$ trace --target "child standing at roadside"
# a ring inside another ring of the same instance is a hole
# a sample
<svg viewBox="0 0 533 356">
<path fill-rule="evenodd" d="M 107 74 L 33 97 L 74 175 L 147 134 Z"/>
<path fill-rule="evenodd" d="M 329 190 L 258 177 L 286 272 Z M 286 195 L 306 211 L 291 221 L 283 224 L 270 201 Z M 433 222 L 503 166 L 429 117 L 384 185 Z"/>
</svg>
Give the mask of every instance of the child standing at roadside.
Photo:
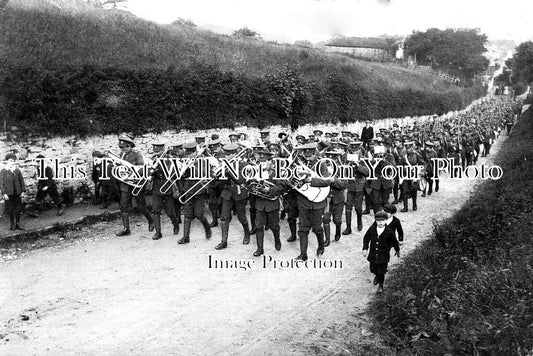
<svg viewBox="0 0 533 356">
<path fill-rule="evenodd" d="M 388 215 L 384 211 L 380 211 L 375 214 L 375 223 L 371 225 L 365 234 L 363 241 L 363 256 L 366 257 L 370 264 L 370 269 L 371 273 L 375 274 L 374 285 L 379 285 L 377 292 L 378 294 L 383 292 L 383 288 L 384 278 L 387 271 L 388 263 L 390 259 L 390 249 L 394 247 L 396 252 L 395 254 L 399 259 L 400 255 L 400 250 L 398 242 L 395 237 L 393 232 L 390 228 L 386 226 L 386 222 Z"/>
</svg>

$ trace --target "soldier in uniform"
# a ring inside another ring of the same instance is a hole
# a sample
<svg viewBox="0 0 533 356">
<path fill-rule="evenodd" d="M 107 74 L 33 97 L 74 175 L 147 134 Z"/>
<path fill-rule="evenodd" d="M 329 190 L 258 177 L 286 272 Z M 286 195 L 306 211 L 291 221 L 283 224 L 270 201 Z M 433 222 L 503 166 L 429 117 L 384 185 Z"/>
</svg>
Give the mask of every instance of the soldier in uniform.
<svg viewBox="0 0 533 356">
<path fill-rule="evenodd" d="M 172 188 L 173 192 L 172 197 L 173 195 L 174 209 L 175 213 L 178 223 L 182 224 L 181 213 L 182 209 L 182 205 L 179 199 L 179 189 L 175 183 Z M 172 149 L 170 153 L 171 157 L 176 159 L 180 159 L 184 157 L 185 152 L 183 148 L 183 143 L 178 143 L 172 145 Z"/>
<path fill-rule="evenodd" d="M 324 208 L 326 207 L 326 199 L 315 203 L 299 192 L 297 199 L 299 214 L 299 224 L 298 235 L 300 239 L 300 255 L 295 259 L 306 261 L 308 258 L 307 252 L 308 244 L 308 236 L 311 229 L 312 228 L 317 237 L 318 246 L 317 251 L 317 256 L 321 256 L 324 252 L 324 235 L 322 225 Z M 310 143 L 298 148 L 304 151 L 309 166 L 313 166 L 317 161 L 316 156 L 317 143 Z M 311 178 L 308 174 L 303 180 L 304 183 L 308 183 L 314 187 L 327 187 L 332 183 L 333 179 Z M 323 172 L 323 176 L 327 176 L 327 172 Z"/>
<path fill-rule="evenodd" d="M 262 144 L 266 147 L 271 142 L 270 139 L 270 131 L 266 130 L 262 130 L 264 131 L 260 131 L 260 139 Z"/>
<path fill-rule="evenodd" d="M 330 193 L 327 199 L 327 205 L 324 212 L 323 221 L 323 226 L 325 237 L 324 247 L 328 247 L 330 243 L 330 223 L 333 217 L 333 222 L 335 225 L 335 233 L 334 237 L 335 241 L 339 241 L 341 236 L 342 216 L 345 200 L 345 196 L 344 192 L 348 181 L 335 178 L 331 184 L 330 189 Z M 344 152 L 340 150 L 331 150 L 325 152 L 325 156 L 333 160 L 339 168 L 342 163 L 340 157 Z"/>
<path fill-rule="evenodd" d="M 206 239 L 210 239 L 212 233 L 211 228 L 204 214 L 205 202 L 207 195 L 206 187 L 183 204 L 184 223 L 183 228 L 183 237 L 178 242 L 178 244 L 185 244 L 190 242 L 190 233 L 192 221 L 195 217 L 199 220 L 204 228 Z M 199 181 L 196 179 L 190 179 L 194 170 L 200 170 L 200 160 L 195 160 L 192 166 L 187 169 L 180 180 L 180 187 L 183 194 Z M 191 159 L 197 157 L 197 146 L 195 142 L 191 142 L 183 145 L 186 157 Z"/>
<path fill-rule="evenodd" d="M 234 177 L 230 171 L 227 172 L 229 179 L 220 181 L 222 189 L 221 195 L 222 199 L 221 229 L 222 235 L 222 241 L 214 248 L 218 250 L 223 249 L 227 247 L 227 243 L 229 231 L 229 227 L 232 217 L 232 209 L 235 208 L 239 222 L 242 224 L 244 232 L 243 244 L 247 245 L 250 241 L 250 229 L 246 215 L 245 206 L 246 208 L 246 199 L 248 196 L 248 191 L 241 186 L 245 181 L 244 177 L 242 177 L 241 172 L 244 166 L 244 162 L 239 162 L 239 168 L 238 177 Z M 233 143 L 223 146 L 224 156 L 229 159 L 231 155 L 236 155 L 240 145 Z"/>
<path fill-rule="evenodd" d="M 417 192 L 418 188 L 412 179 L 404 179 L 401 185 L 402 189 L 403 197 L 403 201 L 404 207 L 401 212 L 408 212 L 408 201 L 409 197 L 412 197 L 413 209 L 415 212 L 417 209 Z M 413 141 L 405 142 L 406 152 L 404 156 L 400 158 L 400 164 L 404 166 L 409 166 L 426 165 L 421 155 L 413 147 L 414 143 Z"/>
<path fill-rule="evenodd" d="M 212 217 L 212 221 L 209 227 L 214 227 L 218 226 L 218 219 L 220 215 L 222 203 L 222 200 L 220 196 L 221 192 L 216 184 L 210 184 L 208 188 L 208 203 L 209 207 Z M 208 142 L 208 147 L 210 155 L 216 159 L 218 159 L 222 154 L 222 146 L 219 139 L 216 139 Z"/>
<path fill-rule="evenodd" d="M 369 174 L 369 169 L 362 161 L 351 162 L 351 164 L 354 169 L 354 179 L 347 182 L 347 195 L 345 204 L 346 228 L 342 233 L 344 235 L 348 235 L 352 233 L 351 227 L 352 217 L 352 208 L 355 210 L 357 218 L 357 227 L 358 231 L 362 231 L 363 227 L 362 216 L 363 211 L 362 206 L 366 180 Z"/>
<path fill-rule="evenodd" d="M 120 198 L 120 207 L 123 226 L 122 230 L 116 233 L 117 236 L 124 236 L 130 234 L 129 215 L 133 210 L 132 201 L 135 200 L 137 207 L 137 211 L 143 214 L 146 218 L 148 222 L 150 232 L 154 231 L 155 227 L 153 219 L 146 206 L 145 196 L 144 192 L 140 192 L 137 196 L 132 195 L 133 187 L 123 182 L 119 182 Z M 133 138 L 128 135 L 124 134 L 119 137 L 119 147 L 121 150 L 121 156 L 120 158 L 136 166 L 143 165 L 144 161 L 142 154 L 138 151 L 134 150 L 135 144 Z"/>
<path fill-rule="evenodd" d="M 376 175 L 376 179 L 369 180 L 372 191 L 371 196 L 372 204 L 374 213 L 375 213 L 381 210 L 383 206 L 389 204 L 389 199 L 393 186 L 393 180 L 385 178 L 382 173 L 386 166 L 395 165 L 394 159 L 391 154 L 386 153 L 386 148 L 382 144 L 382 140 L 378 140 L 379 144 L 375 146 L 375 151 L 383 152 L 375 154 L 375 158 L 381 158 L 375 170 Z"/>
<path fill-rule="evenodd" d="M 281 186 L 277 186 L 272 179 L 273 171 L 269 168 L 267 172 L 269 178 L 266 180 L 271 183 L 265 186 L 262 190 L 263 193 L 275 197 L 273 200 L 257 195 L 255 199 L 255 207 L 256 213 L 255 226 L 256 230 L 257 250 L 252 254 L 257 257 L 264 254 L 264 230 L 267 223 L 274 236 L 275 245 L 275 249 L 279 251 L 281 248 L 279 219 L 280 203 L 278 197 L 276 196 L 284 192 L 285 188 Z M 273 155 L 272 152 L 266 151 L 259 151 L 259 161 L 264 163 L 271 159 Z"/>
<path fill-rule="evenodd" d="M 422 155 L 425 162 L 427 163 L 426 168 L 426 177 L 428 181 L 428 185 L 424 189 L 422 194 L 422 198 L 426 196 L 426 188 L 427 190 L 427 195 L 431 195 L 433 192 L 433 181 L 434 181 L 433 177 L 434 163 L 433 158 L 437 158 L 437 154 L 434 149 L 434 143 L 430 141 L 425 141 L 425 148 Z M 438 185 L 438 179 L 437 182 Z"/>
<path fill-rule="evenodd" d="M 167 164 L 167 168 L 170 168 L 171 162 L 165 163 L 163 156 L 165 148 L 165 143 L 155 142 L 153 145 L 153 153 L 152 160 L 154 163 L 151 176 L 152 184 L 152 213 L 156 231 L 152 238 L 155 240 L 162 238 L 161 219 L 161 212 L 164 208 L 166 214 L 170 219 L 173 225 L 173 232 L 176 236 L 179 232 L 179 224 L 175 213 L 172 189 L 165 193 L 161 192 L 161 187 L 166 183 L 167 179 L 161 166 L 161 164 Z M 155 164 L 158 158 L 163 159 L 156 166 Z"/>
</svg>

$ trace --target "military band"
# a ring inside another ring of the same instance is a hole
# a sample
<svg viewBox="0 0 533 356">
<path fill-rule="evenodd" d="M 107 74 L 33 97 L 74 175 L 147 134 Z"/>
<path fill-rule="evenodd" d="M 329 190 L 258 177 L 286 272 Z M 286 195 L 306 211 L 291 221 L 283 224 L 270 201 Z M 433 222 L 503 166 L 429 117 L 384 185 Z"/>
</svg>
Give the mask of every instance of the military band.
<svg viewBox="0 0 533 356">
<path fill-rule="evenodd" d="M 200 136 L 185 144 L 155 142 L 152 161 L 162 156 L 185 158 L 207 158 L 215 163 L 224 158 L 238 161 L 238 171 L 236 177 L 229 170 L 224 178 L 219 171 L 209 180 L 189 179 L 192 166 L 176 181 L 171 190 L 160 192 L 166 180 L 160 167 L 154 165 L 150 180 L 139 194 L 133 194 L 134 188 L 126 182 L 120 182 L 120 202 L 123 228 L 117 235 L 130 235 L 129 216 L 132 210 L 132 200 L 136 201 L 137 210 L 147 218 L 150 231 L 156 230 L 153 239 L 162 239 L 160 214 L 164 210 L 172 222 L 174 235 L 179 233 L 180 215 L 184 216 L 183 236 L 177 242 L 184 245 L 190 241 L 191 223 L 195 217 L 201 222 L 207 239 L 211 238 L 211 229 L 220 226 L 222 239 L 215 249 L 227 249 L 230 236 L 243 235 L 242 244 L 249 244 L 251 235 L 255 234 L 257 247 L 252 256 L 263 255 L 265 231 L 269 230 L 273 233 L 275 250 L 281 250 L 280 217 L 286 215 L 290 234 L 287 241 L 294 242 L 299 239 L 300 253 L 295 259 L 308 260 L 308 237 L 312 229 L 317 239 L 317 256 L 324 254 L 325 248 L 331 246 L 331 221 L 334 226 L 334 240 L 338 241 L 343 236 L 363 232 L 363 214 L 372 212 L 375 216 L 384 210 L 396 238 L 403 242 L 404 234 L 398 219 L 392 216 L 397 211 L 396 204 L 403 203 L 402 212 L 408 212 L 410 198 L 412 211 L 418 211 L 418 190 L 423 198 L 439 192 L 439 180 L 433 176 L 435 158 L 453 158 L 455 163 L 463 167 L 476 163 L 479 156 L 489 154 L 491 146 L 500 131 L 510 126 L 518 105 L 509 101 L 495 100 L 485 102 L 449 119 L 434 117 L 430 120 L 404 125 L 394 122 L 392 126 L 375 130 L 368 120 L 361 134 L 344 129 L 339 132 L 317 129 L 307 137 L 301 134 L 292 137 L 285 131 L 272 135 L 269 131 L 261 131 L 257 141 L 252 143 L 248 134 L 232 133 L 225 138 L 216 134 L 208 138 Z M 305 173 L 298 179 L 272 180 L 272 161 L 279 157 L 288 159 L 292 165 L 302 169 Z M 113 163 L 139 165 L 144 163 L 143 155 L 134 149 L 135 143 L 132 137 L 120 135 L 121 161 Z M 268 177 L 259 181 L 243 179 L 242 171 L 249 164 L 262 164 Z M 415 178 L 399 176 L 392 178 L 385 173 L 392 168 L 404 171 L 415 166 L 423 167 L 422 175 Z M 332 175 L 331 162 L 339 166 L 349 166 L 354 174 L 349 180 Z M 230 232 L 230 223 L 235 213 L 243 230 Z M 145 199 L 147 195 L 152 195 L 152 214 L 147 210 Z M 304 186 L 317 190 L 317 196 L 311 197 L 305 193 Z M 210 224 L 205 215 L 207 208 L 212 219 Z M 246 212 L 247 205 L 250 210 L 250 223 Z M 353 211 L 355 211 L 355 225 L 352 224 Z M 343 213 L 346 226 L 342 231 Z M 329 158 L 325 161 L 317 167 L 322 158 Z M 386 219 L 382 213 L 379 219 Z"/>
</svg>

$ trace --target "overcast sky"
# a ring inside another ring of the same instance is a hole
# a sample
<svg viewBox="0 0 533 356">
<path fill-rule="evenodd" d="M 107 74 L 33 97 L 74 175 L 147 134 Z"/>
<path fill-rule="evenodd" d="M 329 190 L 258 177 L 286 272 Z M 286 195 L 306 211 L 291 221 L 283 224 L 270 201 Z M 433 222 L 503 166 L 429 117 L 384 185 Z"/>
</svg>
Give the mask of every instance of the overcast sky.
<svg viewBox="0 0 533 356">
<path fill-rule="evenodd" d="M 479 28 L 492 39 L 513 39 L 518 43 L 533 38 L 533 27 L 528 19 L 533 13 L 533 0 L 507 0 L 503 1 L 485 0 L 310 0 L 128 0 L 128 9 L 140 17 L 160 23 L 169 23 L 179 18 L 190 19 L 200 26 L 227 33 L 245 26 L 260 33 L 264 39 L 285 42 L 293 42 L 297 40 L 308 40 L 315 42 L 328 39 L 335 35 L 354 36 L 376 36 L 381 34 L 398 35 L 408 35 L 414 30 L 424 30 L 431 27 L 444 29 L 450 27 L 462 27 Z"/>
</svg>

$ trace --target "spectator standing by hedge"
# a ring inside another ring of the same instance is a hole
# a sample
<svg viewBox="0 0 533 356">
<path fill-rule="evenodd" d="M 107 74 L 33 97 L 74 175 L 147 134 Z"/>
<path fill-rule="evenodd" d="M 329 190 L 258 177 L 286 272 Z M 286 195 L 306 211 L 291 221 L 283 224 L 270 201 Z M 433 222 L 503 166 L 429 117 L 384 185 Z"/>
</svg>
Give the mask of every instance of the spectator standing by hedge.
<svg viewBox="0 0 533 356">
<path fill-rule="evenodd" d="M 4 198 L 6 211 L 10 219 L 10 230 L 16 230 L 14 229 L 24 230 L 20 225 L 20 217 L 22 209 L 22 201 L 21 199 L 22 195 L 26 190 L 26 186 L 20 169 L 16 166 L 15 162 L 17 158 L 14 153 L 10 153 L 5 156 L 6 163 L 4 168 L 0 172 L 0 190 Z"/>
</svg>

